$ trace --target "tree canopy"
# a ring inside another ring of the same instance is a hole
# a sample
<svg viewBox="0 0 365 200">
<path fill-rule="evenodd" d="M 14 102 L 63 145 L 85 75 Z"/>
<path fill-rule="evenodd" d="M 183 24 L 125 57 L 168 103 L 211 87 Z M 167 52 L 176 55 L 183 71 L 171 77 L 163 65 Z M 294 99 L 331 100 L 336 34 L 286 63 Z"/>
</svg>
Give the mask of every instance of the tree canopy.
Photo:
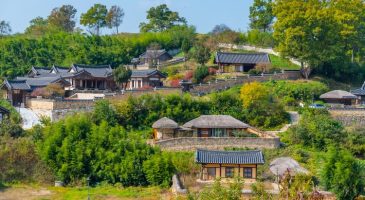
<svg viewBox="0 0 365 200">
<path fill-rule="evenodd" d="M 76 22 L 75 21 L 75 15 L 77 11 L 72 5 L 64 5 L 60 7 L 58 7 L 53 9 L 51 13 L 48 17 L 48 22 L 50 25 L 58 27 L 62 30 L 67 32 L 71 32 L 74 30 Z"/>
<path fill-rule="evenodd" d="M 250 28 L 253 29 L 257 29 L 266 32 L 271 30 L 271 26 L 273 22 L 275 16 L 274 16 L 272 8 L 272 0 L 254 0 L 253 4 L 250 8 L 250 13 L 249 17 L 250 21 Z"/>
<path fill-rule="evenodd" d="M 10 22 L 7 22 L 3 20 L 1 20 L 0 23 L 0 36 L 7 35 L 11 33 L 11 27 L 9 23 Z"/>
<path fill-rule="evenodd" d="M 141 33 L 142 32 L 159 32 L 172 28 L 173 26 L 182 25 L 186 25 L 186 20 L 184 17 L 180 17 L 178 13 L 172 11 L 168 8 L 166 4 L 165 4 L 160 5 L 155 7 L 151 7 L 147 12 L 147 18 L 149 22 L 147 23 L 143 22 L 139 25 Z"/>
<path fill-rule="evenodd" d="M 108 11 L 105 5 L 99 4 L 95 4 L 85 13 L 81 14 L 80 23 L 81 24 L 87 26 L 92 29 L 91 32 L 94 32 L 94 29 L 97 36 L 98 35 L 100 34 L 100 29 L 106 26 L 107 26 L 107 22 L 106 18 L 108 13 Z"/>
<path fill-rule="evenodd" d="M 106 17 L 107 24 L 109 28 L 111 28 L 115 27 L 116 28 L 116 32 L 118 35 L 118 29 L 120 25 L 121 25 L 123 21 L 124 13 L 123 9 L 118 6 L 114 5 L 109 10 Z"/>
</svg>

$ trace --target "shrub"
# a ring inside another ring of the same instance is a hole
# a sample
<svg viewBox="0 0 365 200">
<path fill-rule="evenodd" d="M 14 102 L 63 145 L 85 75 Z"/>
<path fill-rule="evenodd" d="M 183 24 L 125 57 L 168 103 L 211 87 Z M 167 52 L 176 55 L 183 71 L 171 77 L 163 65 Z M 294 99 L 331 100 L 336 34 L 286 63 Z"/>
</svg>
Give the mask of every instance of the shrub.
<svg viewBox="0 0 365 200">
<path fill-rule="evenodd" d="M 217 69 L 210 67 L 209 66 L 208 72 L 209 70 L 209 75 L 215 75 L 217 71 Z"/>
<path fill-rule="evenodd" d="M 204 66 L 198 66 L 196 70 L 194 72 L 194 78 L 196 83 L 201 83 L 204 79 L 206 77 L 210 74 L 209 73 L 208 67 Z"/>
<path fill-rule="evenodd" d="M 193 77 L 193 72 L 194 71 L 190 70 L 186 72 L 184 76 L 184 80 L 191 80 Z"/>
<path fill-rule="evenodd" d="M 180 87 L 180 80 L 178 79 L 173 79 L 171 80 L 170 81 L 170 86 L 173 87 Z"/>
<path fill-rule="evenodd" d="M 175 171 L 174 167 L 172 163 L 171 158 L 168 154 L 154 154 L 150 159 L 146 160 L 143 164 L 143 170 L 146 175 L 146 178 L 148 182 L 152 185 L 160 185 L 163 187 L 169 187 L 171 183 L 172 176 Z"/>
<path fill-rule="evenodd" d="M 255 69 L 250 69 L 248 72 L 249 75 L 261 75 L 262 72 L 261 71 L 254 68 Z"/>
</svg>

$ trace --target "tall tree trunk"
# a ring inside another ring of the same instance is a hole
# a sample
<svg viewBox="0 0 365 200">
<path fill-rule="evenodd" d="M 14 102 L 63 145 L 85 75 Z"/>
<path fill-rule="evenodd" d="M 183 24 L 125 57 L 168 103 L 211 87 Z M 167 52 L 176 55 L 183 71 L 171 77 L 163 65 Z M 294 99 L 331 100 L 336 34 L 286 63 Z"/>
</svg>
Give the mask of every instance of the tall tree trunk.
<svg viewBox="0 0 365 200">
<path fill-rule="evenodd" d="M 300 64 L 301 62 L 301 68 L 300 70 L 302 74 L 305 78 L 306 79 L 308 79 L 311 72 L 311 68 L 308 66 L 304 66 L 304 64 L 301 60 Z"/>
</svg>

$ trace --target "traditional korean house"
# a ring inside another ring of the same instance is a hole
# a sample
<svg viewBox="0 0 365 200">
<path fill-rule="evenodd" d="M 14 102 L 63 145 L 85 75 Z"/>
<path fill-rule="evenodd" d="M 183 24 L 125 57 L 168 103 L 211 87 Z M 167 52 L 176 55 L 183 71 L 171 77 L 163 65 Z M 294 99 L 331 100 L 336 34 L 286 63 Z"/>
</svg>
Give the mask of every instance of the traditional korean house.
<svg viewBox="0 0 365 200">
<path fill-rule="evenodd" d="M 193 137 L 235 137 L 235 134 L 244 132 L 256 134 L 260 134 L 254 128 L 249 125 L 240 121 L 232 116 L 226 115 L 201 115 L 201 116 L 190 121 L 186 123 L 182 126 L 185 130 L 189 130 L 193 131 Z"/>
<path fill-rule="evenodd" d="M 200 180 L 205 181 L 211 181 L 217 178 L 228 179 L 233 178 L 238 176 L 244 178 L 244 180 L 250 182 L 250 181 L 254 182 L 257 177 L 257 166 L 265 163 L 264 156 L 260 150 L 242 151 L 221 151 L 205 150 L 197 149 L 195 156 L 196 163 L 201 164 Z"/>
<path fill-rule="evenodd" d="M 70 82 L 69 90 L 116 90 L 116 85 L 112 73 L 112 69 L 110 65 L 87 65 L 73 64 L 66 74 L 62 76 Z"/>
<path fill-rule="evenodd" d="M 172 56 L 164 49 L 158 49 L 156 50 L 152 49 L 148 49 L 148 50 L 139 56 L 138 61 L 139 61 L 138 64 L 141 65 L 147 65 L 150 67 L 155 67 L 161 64 L 162 63 L 172 59 Z M 136 59 L 132 59 L 132 63 L 136 63 Z"/>
<path fill-rule="evenodd" d="M 349 92 L 341 90 L 334 90 L 320 95 L 320 99 L 323 99 L 326 103 L 331 104 L 338 104 L 347 105 L 351 105 L 355 104 L 357 98 L 358 97 L 353 94 Z"/>
<path fill-rule="evenodd" d="M 152 126 L 154 134 L 154 139 L 157 140 L 168 139 L 176 137 L 177 130 L 179 127 L 179 125 L 174 121 L 166 117 L 164 117 L 153 123 L 153 125 Z"/>
<path fill-rule="evenodd" d="M 53 76 L 51 77 L 39 77 L 35 78 L 27 77 L 17 77 L 17 79 L 11 80 L 5 80 L 0 88 L 5 91 L 4 94 L 4 98 L 12 103 L 13 106 L 20 106 L 25 105 L 26 97 L 30 96 L 30 95 L 34 89 L 39 88 L 45 87 L 50 84 L 59 84 L 64 87 L 65 87 L 69 86 L 69 82 L 67 81 L 63 78 L 59 76 Z"/>
<path fill-rule="evenodd" d="M 214 63 L 218 64 L 219 68 L 220 68 L 220 72 L 230 72 L 233 66 L 233 71 L 238 72 L 247 72 L 252 69 L 256 67 L 255 66 L 259 64 L 263 64 L 267 65 L 271 63 L 269 56 L 267 53 L 243 53 L 223 52 L 217 52 L 215 56 L 215 58 Z"/>
<path fill-rule="evenodd" d="M 45 67 L 40 67 L 32 66 L 31 70 L 28 73 L 28 77 L 32 77 L 41 76 L 45 74 L 48 74 L 50 70 L 49 68 Z"/>
<path fill-rule="evenodd" d="M 357 102 L 357 104 L 365 104 L 365 81 L 362 86 L 359 88 L 354 90 L 350 90 L 352 91 L 350 92 L 358 97 Z"/>
<path fill-rule="evenodd" d="M 10 113 L 11 112 L 7 109 L 1 106 L 0 107 L 0 124 L 5 118 L 9 117 Z"/>
<path fill-rule="evenodd" d="M 138 89 L 152 87 L 150 88 L 158 87 L 162 87 L 163 85 L 162 79 L 166 78 L 167 77 L 158 70 L 154 69 L 149 69 L 147 70 L 132 70 L 132 73 L 131 78 L 127 85 L 127 88 L 130 89 Z"/>
</svg>

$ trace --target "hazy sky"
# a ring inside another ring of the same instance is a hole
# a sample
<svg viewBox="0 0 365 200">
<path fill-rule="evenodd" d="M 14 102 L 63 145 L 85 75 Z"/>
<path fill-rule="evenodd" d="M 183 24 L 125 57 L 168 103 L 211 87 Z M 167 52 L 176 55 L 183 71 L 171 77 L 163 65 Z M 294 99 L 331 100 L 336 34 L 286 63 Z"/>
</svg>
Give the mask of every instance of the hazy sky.
<svg viewBox="0 0 365 200">
<path fill-rule="evenodd" d="M 28 25 L 30 20 L 38 16 L 47 17 L 53 8 L 66 4 L 71 4 L 77 9 L 76 20 L 78 22 L 81 14 L 87 11 L 93 4 L 98 3 L 104 4 L 109 8 L 113 5 L 117 5 L 123 8 L 125 13 L 124 21 L 120 28 L 120 32 L 140 32 L 138 27 L 140 22 L 146 21 L 146 12 L 150 7 L 165 3 L 171 10 L 179 12 L 180 16 L 185 17 L 190 25 L 196 26 L 198 32 L 203 33 L 209 32 L 215 25 L 223 23 L 235 30 L 247 30 L 249 21 L 248 17 L 249 13 L 249 7 L 254 0 L 109 0 L 105 1 L 87 0 L 4 0 L 0 0 L 0 20 L 4 20 L 10 22 L 13 33 L 19 32 L 23 32 Z M 104 29 L 103 32 L 108 33 L 108 29 Z"/>
</svg>

